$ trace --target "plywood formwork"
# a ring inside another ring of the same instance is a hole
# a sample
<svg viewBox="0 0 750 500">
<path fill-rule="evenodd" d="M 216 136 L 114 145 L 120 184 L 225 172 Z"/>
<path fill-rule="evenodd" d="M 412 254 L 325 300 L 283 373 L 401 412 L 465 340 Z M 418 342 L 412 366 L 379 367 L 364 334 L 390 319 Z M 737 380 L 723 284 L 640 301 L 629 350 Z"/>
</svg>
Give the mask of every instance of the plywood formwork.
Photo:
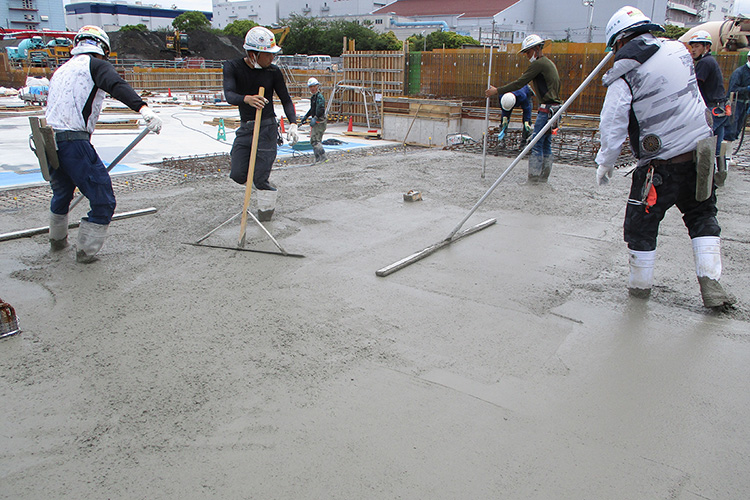
<svg viewBox="0 0 750 500">
<path fill-rule="evenodd" d="M 412 65 L 417 64 L 419 69 L 412 67 L 409 72 L 410 94 L 429 97 L 459 99 L 477 103 L 485 100 L 484 93 L 487 87 L 490 53 L 489 49 L 438 49 L 428 52 L 422 52 L 419 58 L 411 57 Z M 568 97 L 600 62 L 605 55 L 602 44 L 590 44 L 554 43 L 545 48 L 544 54 L 556 64 L 561 80 L 561 99 Z M 525 56 L 517 54 L 517 47 L 509 46 L 503 51 L 493 50 L 490 83 L 495 86 L 500 86 L 518 79 L 530 64 Z M 596 115 L 600 112 L 606 89 L 597 78 L 568 109 L 570 113 Z M 746 53 L 717 53 L 716 58 L 722 70 L 726 89 L 732 72 L 747 60 Z M 603 69 L 602 74 L 611 67 L 611 63 Z M 498 106 L 497 100 L 493 100 L 493 106 Z"/>
<path fill-rule="evenodd" d="M 383 105 L 383 138 L 387 140 L 399 141 L 404 143 L 428 146 L 445 146 L 447 142 L 447 136 L 461 131 L 462 123 L 462 103 L 458 101 L 425 99 L 402 97 L 385 97 Z"/>
<path fill-rule="evenodd" d="M 354 44 L 352 40 L 342 55 L 343 61 L 343 79 L 336 83 L 365 89 L 373 94 L 377 103 L 381 103 L 382 108 L 383 97 L 390 96 L 399 96 L 404 94 L 405 80 L 406 53 L 401 51 L 354 51 Z M 373 117 L 370 109 L 366 109 L 361 96 L 356 90 L 347 90 L 336 94 L 337 102 L 333 104 L 331 109 L 336 110 L 328 119 L 333 121 L 340 120 L 347 120 L 350 116 L 356 125 L 367 125 L 368 117 L 371 126 L 382 126 L 382 121 L 380 115 Z"/>
</svg>

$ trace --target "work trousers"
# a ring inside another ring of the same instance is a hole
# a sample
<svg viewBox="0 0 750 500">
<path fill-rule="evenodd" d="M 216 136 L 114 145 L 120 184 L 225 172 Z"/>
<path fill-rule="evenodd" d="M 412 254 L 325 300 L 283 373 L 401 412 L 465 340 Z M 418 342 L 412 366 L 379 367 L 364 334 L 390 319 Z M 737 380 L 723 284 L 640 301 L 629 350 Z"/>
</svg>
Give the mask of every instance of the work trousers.
<svg viewBox="0 0 750 500">
<path fill-rule="evenodd" d="M 320 159 L 325 156 L 325 151 L 322 145 L 322 141 L 323 135 L 327 127 L 326 120 L 324 119 L 316 119 L 316 123 L 313 125 L 311 125 L 310 142 L 312 146 L 315 153 L 316 160 Z"/>
<path fill-rule="evenodd" d="M 657 196 L 656 204 L 647 211 L 645 206 L 637 204 L 632 200 L 641 200 L 649 166 L 639 167 L 634 171 L 624 223 L 624 239 L 629 249 L 637 251 L 651 251 L 656 249 L 659 225 L 668 209 L 675 205 L 683 215 L 683 221 L 688 230 L 691 239 L 706 236 L 720 236 L 721 229 L 716 218 L 717 213 L 715 187 L 707 200 L 700 202 L 696 201 L 696 167 L 694 162 L 686 162 L 659 166 L 655 167 L 653 181 Z"/>
<path fill-rule="evenodd" d="M 278 126 L 274 117 L 261 121 L 253 180 L 255 187 L 261 190 L 274 190 L 269 183 L 270 172 L 277 155 Z M 239 184 L 245 184 L 247 180 L 254 128 L 254 122 L 244 122 L 235 133 L 235 139 L 231 151 L 231 167 L 230 178 Z"/>
<path fill-rule="evenodd" d="M 88 221 L 96 224 L 105 225 L 109 224 L 114 213 L 116 205 L 116 201 L 109 173 L 93 147 L 88 140 L 58 141 L 58 150 L 59 168 L 50 170 L 50 182 L 53 193 L 50 205 L 51 212 L 60 215 L 67 214 L 76 188 L 89 200 L 90 210 L 87 215 Z"/>
<path fill-rule="evenodd" d="M 552 133 L 550 129 L 531 149 L 531 155 L 542 157 L 552 156 Z M 547 123 L 552 116 L 546 111 L 538 110 L 532 138 L 537 136 Z"/>
</svg>

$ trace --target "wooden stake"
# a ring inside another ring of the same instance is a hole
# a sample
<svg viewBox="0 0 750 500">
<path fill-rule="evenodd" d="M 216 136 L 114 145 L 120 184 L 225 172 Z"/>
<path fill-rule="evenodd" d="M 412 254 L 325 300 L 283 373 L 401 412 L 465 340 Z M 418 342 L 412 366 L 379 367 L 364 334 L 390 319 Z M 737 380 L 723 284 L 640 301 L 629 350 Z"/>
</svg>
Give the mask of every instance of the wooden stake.
<svg viewBox="0 0 750 500">
<path fill-rule="evenodd" d="M 247 213 L 250 201 L 252 187 L 254 175 L 254 171 L 257 154 L 260 129 L 261 119 L 263 108 L 258 108 L 256 111 L 250 158 L 249 162 L 242 216 L 240 236 L 238 242 L 238 247 L 244 247 L 245 243 L 248 213 Z M 265 88 L 260 87 L 258 96 L 264 97 Z"/>
</svg>

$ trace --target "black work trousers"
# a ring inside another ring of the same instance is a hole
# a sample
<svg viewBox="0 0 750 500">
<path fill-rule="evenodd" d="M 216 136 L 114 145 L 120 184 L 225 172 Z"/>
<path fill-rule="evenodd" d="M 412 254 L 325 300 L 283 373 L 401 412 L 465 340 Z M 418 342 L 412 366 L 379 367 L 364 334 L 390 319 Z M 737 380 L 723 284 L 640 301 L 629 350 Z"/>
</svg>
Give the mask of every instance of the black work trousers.
<svg viewBox="0 0 750 500">
<path fill-rule="evenodd" d="M 647 211 L 645 206 L 636 204 L 632 200 L 643 200 L 643 189 L 649 167 L 645 166 L 639 167 L 634 171 L 624 223 L 624 239 L 629 249 L 637 251 L 651 251 L 656 249 L 659 226 L 669 208 L 675 204 L 682 214 L 684 223 L 691 239 L 704 236 L 720 236 L 721 229 L 716 218 L 717 213 L 715 187 L 707 200 L 700 202 L 696 201 L 696 167 L 694 162 L 686 162 L 657 166 L 655 167 L 653 181 L 657 196 L 656 204 Z"/>
</svg>

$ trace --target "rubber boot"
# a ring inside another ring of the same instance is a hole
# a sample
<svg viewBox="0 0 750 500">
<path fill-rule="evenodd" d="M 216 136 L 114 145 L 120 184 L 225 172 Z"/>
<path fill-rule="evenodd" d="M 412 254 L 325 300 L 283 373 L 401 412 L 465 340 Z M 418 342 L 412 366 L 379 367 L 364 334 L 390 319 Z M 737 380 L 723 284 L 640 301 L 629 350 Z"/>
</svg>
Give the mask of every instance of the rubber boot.
<svg viewBox="0 0 750 500">
<path fill-rule="evenodd" d="M 324 162 L 327 161 L 327 156 L 326 158 L 325 150 L 321 144 L 317 144 L 313 147 L 315 154 L 315 161 L 316 163 L 320 162 Z"/>
<path fill-rule="evenodd" d="M 719 282 L 721 275 L 722 268 L 720 250 L 720 238 L 716 236 L 708 236 L 706 237 L 697 237 L 692 239 L 693 250 L 695 259 L 697 277 L 700 287 L 703 303 L 705 307 L 714 308 L 721 308 L 730 306 L 736 302 L 736 299 L 727 293 Z"/>
<path fill-rule="evenodd" d="M 258 190 L 257 192 L 258 220 L 262 222 L 266 222 L 271 220 L 275 209 L 278 191 L 274 189 L 275 190 Z"/>
<path fill-rule="evenodd" d="M 651 251 L 641 251 L 629 250 L 629 268 L 630 270 L 628 284 L 628 289 L 630 296 L 646 299 L 650 296 L 653 280 L 653 274 L 655 258 L 655 250 Z"/>
<path fill-rule="evenodd" d="M 540 177 L 538 181 L 546 183 L 548 179 L 551 172 L 553 162 L 553 158 L 550 154 L 549 156 L 544 156 L 542 162 L 542 168 Z"/>
<path fill-rule="evenodd" d="M 99 259 L 96 256 L 102 246 L 106 238 L 106 233 L 108 225 L 95 224 L 85 219 L 81 219 L 78 234 L 76 249 L 76 260 L 80 263 L 90 263 Z"/>
<path fill-rule="evenodd" d="M 68 214 L 56 214 L 50 211 L 49 240 L 51 251 L 60 251 L 68 246 Z"/>
<path fill-rule="evenodd" d="M 528 183 L 537 183 L 539 182 L 543 167 L 543 156 L 531 154 L 528 159 Z"/>
</svg>

